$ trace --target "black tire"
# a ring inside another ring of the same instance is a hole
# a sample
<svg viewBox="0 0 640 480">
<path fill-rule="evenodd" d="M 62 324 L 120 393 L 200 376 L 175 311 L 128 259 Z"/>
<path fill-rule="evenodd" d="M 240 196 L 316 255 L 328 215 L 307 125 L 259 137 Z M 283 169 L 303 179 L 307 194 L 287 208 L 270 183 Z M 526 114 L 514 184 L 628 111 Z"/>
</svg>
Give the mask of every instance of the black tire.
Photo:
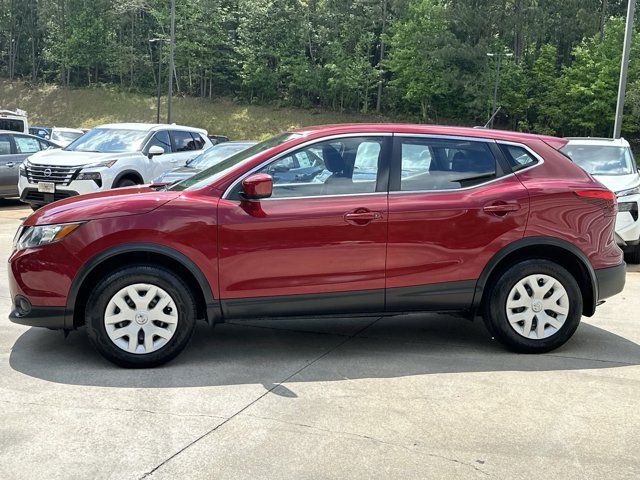
<svg viewBox="0 0 640 480">
<path fill-rule="evenodd" d="M 127 187 L 138 185 L 138 183 L 132 179 L 130 178 L 125 178 L 118 180 L 114 186 L 114 188 L 118 188 Z"/>
<path fill-rule="evenodd" d="M 146 265 L 133 265 L 116 270 L 98 282 L 87 302 L 85 318 L 87 333 L 91 342 L 102 356 L 119 366 L 129 368 L 151 368 L 165 363 L 176 357 L 186 346 L 194 331 L 196 315 L 195 301 L 192 293 L 189 288 L 181 278 L 169 270 L 162 267 Z M 104 317 L 108 303 L 113 296 L 122 289 L 136 283 L 145 283 L 157 286 L 166 291 L 172 298 L 178 310 L 178 322 L 174 333 L 164 346 L 150 353 L 130 353 L 119 347 L 110 339 L 107 333 L 104 321 Z"/>
<path fill-rule="evenodd" d="M 486 296 L 483 300 L 483 317 L 489 331 L 495 338 L 511 350 L 521 353 L 543 353 L 556 349 L 568 341 L 577 329 L 581 319 L 583 304 L 582 294 L 576 279 L 563 267 L 553 262 L 542 259 L 531 259 L 514 264 L 507 268 L 487 289 Z M 551 276 L 560 282 L 566 291 L 569 302 L 569 308 L 565 322 L 555 333 L 548 337 L 540 339 L 530 339 L 520 334 L 512 327 L 507 318 L 507 302 L 510 292 L 519 281 L 530 275 L 541 274 Z"/>
<path fill-rule="evenodd" d="M 42 207 L 43 206 L 39 205 L 30 204 L 30 206 L 32 210 L 32 211 L 36 211 Z"/>
<path fill-rule="evenodd" d="M 640 245 L 636 245 L 629 248 L 629 249 L 625 251 L 625 260 L 627 263 L 634 264 L 640 264 Z"/>
</svg>

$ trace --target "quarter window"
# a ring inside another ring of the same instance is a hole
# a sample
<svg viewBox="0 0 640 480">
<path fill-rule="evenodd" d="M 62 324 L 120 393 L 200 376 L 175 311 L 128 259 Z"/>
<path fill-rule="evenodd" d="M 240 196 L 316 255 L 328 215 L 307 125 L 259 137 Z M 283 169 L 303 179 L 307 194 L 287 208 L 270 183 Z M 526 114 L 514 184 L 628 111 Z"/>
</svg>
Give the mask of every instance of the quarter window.
<svg viewBox="0 0 640 480">
<path fill-rule="evenodd" d="M 272 162 L 259 172 L 271 174 L 274 184 L 272 198 L 278 198 L 335 195 L 344 195 L 362 193 L 372 193 L 376 191 L 378 165 L 383 143 L 383 137 L 351 137 L 316 143 Z"/>
<path fill-rule="evenodd" d="M 486 143 L 477 141 L 407 138 L 401 138 L 401 157 L 400 190 L 405 191 L 422 191 L 458 189 L 476 185 L 487 181 L 496 178 L 496 164 L 495 159 Z"/>
<path fill-rule="evenodd" d="M 523 147 L 512 145 L 501 144 L 500 146 L 510 165 L 513 171 L 528 167 L 537 163 L 537 159 Z"/>
</svg>

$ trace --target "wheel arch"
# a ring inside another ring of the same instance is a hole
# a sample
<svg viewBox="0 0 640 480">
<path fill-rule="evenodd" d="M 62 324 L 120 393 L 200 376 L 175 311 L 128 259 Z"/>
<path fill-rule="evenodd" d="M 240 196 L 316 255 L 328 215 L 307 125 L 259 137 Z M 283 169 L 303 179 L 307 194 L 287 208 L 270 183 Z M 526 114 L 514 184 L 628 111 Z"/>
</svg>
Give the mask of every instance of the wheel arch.
<svg viewBox="0 0 640 480">
<path fill-rule="evenodd" d="M 598 295 L 596 275 L 592 266 L 585 254 L 573 244 L 557 238 L 537 236 L 523 238 L 503 248 L 494 255 L 484 268 L 477 282 L 473 302 L 473 308 L 476 312 L 481 306 L 489 286 L 498 275 L 511 265 L 519 261 L 534 258 L 540 258 L 552 261 L 564 267 L 576 278 L 583 296 L 583 315 L 592 316 L 595 312 Z"/>
<path fill-rule="evenodd" d="M 129 178 L 133 179 L 143 185 L 144 180 L 141 174 L 135 170 L 131 169 L 127 169 L 119 173 L 115 178 L 112 183 L 112 188 L 114 188 L 117 183 L 124 178 Z"/>
<path fill-rule="evenodd" d="M 203 273 L 197 265 L 183 253 L 164 245 L 152 243 L 128 243 L 116 246 L 99 253 L 86 262 L 74 278 L 67 299 L 65 321 L 65 327 L 69 329 L 76 328 L 84 323 L 85 304 L 91 289 L 100 278 L 107 273 L 123 266 L 138 263 L 161 265 L 171 270 L 182 278 L 192 290 L 196 298 L 198 318 L 203 318 L 211 324 L 220 320 L 220 305 L 213 295 L 211 286 Z"/>
</svg>

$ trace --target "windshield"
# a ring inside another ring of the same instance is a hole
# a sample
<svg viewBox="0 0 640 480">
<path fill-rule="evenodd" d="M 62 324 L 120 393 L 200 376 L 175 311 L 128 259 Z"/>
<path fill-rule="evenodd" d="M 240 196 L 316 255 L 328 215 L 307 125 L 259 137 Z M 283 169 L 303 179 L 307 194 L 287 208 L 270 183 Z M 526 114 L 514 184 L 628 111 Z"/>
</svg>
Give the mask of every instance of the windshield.
<svg viewBox="0 0 640 480">
<path fill-rule="evenodd" d="M 169 190 L 175 190 L 180 191 L 192 188 L 200 188 L 212 182 L 225 171 L 247 160 L 264 151 L 279 145 L 293 138 L 299 137 L 301 134 L 291 133 L 284 133 L 272 137 L 237 153 L 189 178 L 170 187 Z"/>
<path fill-rule="evenodd" d="M 246 143 L 244 144 L 238 144 L 218 145 L 209 149 L 189 162 L 188 163 L 189 167 L 197 168 L 202 170 L 210 167 L 235 154 L 252 146 L 253 144 Z"/>
<path fill-rule="evenodd" d="M 134 152 L 142 150 L 142 144 L 149 131 L 143 130 L 117 129 L 104 128 L 95 128 L 78 138 L 64 149 L 67 151 L 78 151 L 107 153 Z"/>
<path fill-rule="evenodd" d="M 58 131 L 54 130 L 51 137 L 52 140 L 64 141 L 71 142 L 84 134 L 80 132 L 74 132 Z"/>
<path fill-rule="evenodd" d="M 634 173 L 634 161 L 630 149 L 626 147 L 622 147 L 601 145 L 577 145 L 567 144 L 560 150 L 565 154 L 570 157 L 573 161 L 590 174 L 597 175 L 626 175 Z"/>
</svg>

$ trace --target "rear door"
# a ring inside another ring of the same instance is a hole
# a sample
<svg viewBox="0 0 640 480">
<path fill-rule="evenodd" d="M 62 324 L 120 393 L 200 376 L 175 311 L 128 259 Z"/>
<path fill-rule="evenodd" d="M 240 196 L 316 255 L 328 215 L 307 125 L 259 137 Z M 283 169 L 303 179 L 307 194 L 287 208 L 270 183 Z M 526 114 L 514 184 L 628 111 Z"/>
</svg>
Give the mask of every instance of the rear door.
<svg viewBox="0 0 640 480">
<path fill-rule="evenodd" d="M 453 138 L 426 136 L 397 135 L 394 139 L 394 152 L 391 173 L 389 204 L 389 236 L 387 260 L 387 291 L 386 302 L 388 311 L 403 311 L 433 309 L 444 310 L 466 308 L 471 305 L 477 279 L 490 258 L 501 248 L 524 236 L 529 206 L 528 192 L 510 171 L 494 141 L 472 138 Z"/>
<path fill-rule="evenodd" d="M 264 315 L 290 315 L 380 311 L 384 309 L 385 263 L 387 228 L 387 178 L 391 136 L 366 136 L 362 135 L 314 142 L 276 157 L 263 165 L 259 172 L 274 172 L 273 197 L 259 201 L 244 201 L 240 194 L 240 186 L 233 187 L 218 204 L 219 239 L 220 293 L 224 314 L 229 317 Z M 354 176 L 354 168 L 365 154 L 376 159 L 371 178 L 359 179 Z M 327 170 L 328 175 L 321 177 L 300 171 L 300 161 L 293 158 L 312 158 L 319 171 Z"/>
</svg>

